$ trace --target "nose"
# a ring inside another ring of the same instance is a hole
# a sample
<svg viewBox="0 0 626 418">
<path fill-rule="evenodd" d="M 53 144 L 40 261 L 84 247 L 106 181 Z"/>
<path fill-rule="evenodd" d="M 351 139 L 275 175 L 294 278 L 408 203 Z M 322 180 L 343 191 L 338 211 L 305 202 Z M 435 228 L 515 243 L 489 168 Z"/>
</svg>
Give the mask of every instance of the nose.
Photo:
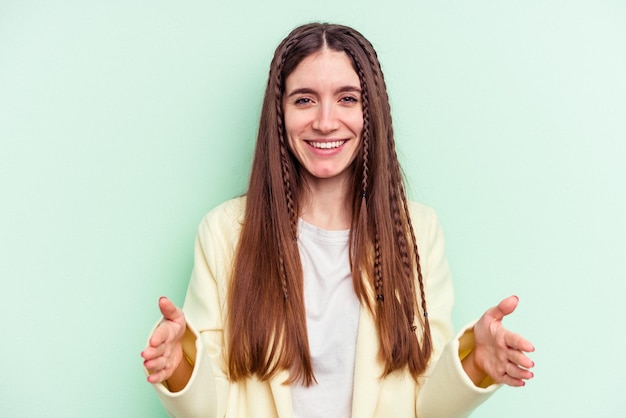
<svg viewBox="0 0 626 418">
<path fill-rule="evenodd" d="M 328 133 L 333 131 L 337 129 L 339 125 L 339 122 L 337 118 L 336 110 L 331 104 L 327 103 L 322 103 L 318 108 L 312 126 L 313 129 L 318 131 L 322 133 Z"/>
</svg>

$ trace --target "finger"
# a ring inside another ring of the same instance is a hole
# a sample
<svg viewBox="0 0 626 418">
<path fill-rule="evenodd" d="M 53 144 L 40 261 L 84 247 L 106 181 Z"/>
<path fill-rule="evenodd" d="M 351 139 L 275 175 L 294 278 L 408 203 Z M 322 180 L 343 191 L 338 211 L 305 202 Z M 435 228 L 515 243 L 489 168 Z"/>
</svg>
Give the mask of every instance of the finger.
<svg viewBox="0 0 626 418">
<path fill-rule="evenodd" d="M 169 375 L 169 371 L 166 369 L 162 369 L 162 370 L 155 372 L 151 374 L 147 377 L 147 381 L 151 383 L 160 383 L 166 380 L 170 377 Z"/>
<path fill-rule="evenodd" d="M 144 359 L 145 360 L 150 360 L 161 356 L 164 354 L 166 346 L 164 344 L 160 344 L 157 346 L 152 346 L 152 345 L 148 347 L 143 351 L 142 351 L 141 355 Z"/>
<path fill-rule="evenodd" d="M 141 352 L 141 357 L 145 360 L 150 360 L 158 356 L 155 355 L 155 349 L 152 347 L 148 347 Z"/>
<path fill-rule="evenodd" d="M 175 321 L 180 319 L 183 315 L 182 311 L 175 305 L 166 297 L 161 297 L 159 300 L 159 307 L 164 319 L 169 320 Z"/>
<path fill-rule="evenodd" d="M 159 383 L 164 381 L 168 379 L 172 376 L 174 371 L 177 366 L 172 366 L 172 363 L 166 358 L 162 357 L 160 360 L 155 361 L 155 366 L 153 366 L 154 371 L 149 369 L 151 368 L 146 367 L 150 375 L 147 378 L 148 382 L 153 383 Z"/>
<path fill-rule="evenodd" d="M 507 374 L 503 376 L 501 376 L 503 377 L 496 382 L 500 383 L 505 384 L 509 386 L 516 387 L 520 387 L 525 386 L 525 382 L 524 380 L 512 377 Z"/>
<path fill-rule="evenodd" d="M 519 302 L 519 298 L 516 296 L 511 296 L 506 298 L 499 303 L 493 310 L 493 315 L 498 321 L 502 319 L 507 315 L 511 314 L 517 306 Z"/>
<path fill-rule="evenodd" d="M 523 368 L 521 368 L 512 363 L 510 363 L 507 367 L 506 375 L 514 379 L 528 380 L 534 377 L 533 372 Z"/>
<path fill-rule="evenodd" d="M 143 365 L 147 371 L 150 376 L 157 373 L 164 369 L 168 361 L 162 356 L 153 356 L 148 353 L 148 349 L 141 353 L 143 358 L 144 358 Z"/>
<path fill-rule="evenodd" d="M 149 340 L 150 347 L 158 347 L 164 344 L 170 339 L 172 334 L 171 325 L 166 322 L 163 322 L 158 326 Z"/>
<path fill-rule="evenodd" d="M 506 345 L 511 348 L 514 349 L 526 352 L 533 352 L 535 349 L 534 345 L 520 335 L 509 331 L 506 331 L 504 338 Z"/>
<path fill-rule="evenodd" d="M 151 374 L 159 371 L 165 368 L 167 363 L 167 361 L 164 357 L 160 356 L 153 359 L 148 360 L 144 361 L 144 366 Z"/>
<path fill-rule="evenodd" d="M 500 321 L 507 315 L 514 311 L 518 303 L 519 299 L 515 296 L 511 296 L 501 301 L 497 306 L 495 306 L 490 308 L 486 311 L 481 319 L 483 318 L 492 324 L 492 320 L 496 321 Z"/>
<path fill-rule="evenodd" d="M 534 361 L 527 356 L 523 353 L 517 350 L 510 350 L 508 357 L 510 362 L 519 366 L 523 368 L 528 369 L 533 368 L 535 365 Z"/>
</svg>

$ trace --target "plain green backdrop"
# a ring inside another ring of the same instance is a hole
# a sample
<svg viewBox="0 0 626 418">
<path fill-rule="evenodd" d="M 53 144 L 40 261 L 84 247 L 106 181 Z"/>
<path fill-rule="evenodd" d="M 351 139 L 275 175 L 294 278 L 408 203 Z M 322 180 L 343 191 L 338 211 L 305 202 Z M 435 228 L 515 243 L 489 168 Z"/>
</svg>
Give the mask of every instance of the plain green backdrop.
<svg viewBox="0 0 626 418">
<path fill-rule="evenodd" d="M 151 387 L 145 382 L 139 354 L 158 315 L 157 298 L 164 294 L 181 304 L 191 267 L 194 233 L 201 216 L 219 202 L 245 191 L 261 100 L 273 48 L 294 26 L 310 21 L 331 21 L 354 26 L 368 37 L 378 50 L 390 91 L 397 141 L 412 197 L 436 208 L 444 226 L 457 294 L 454 322 L 458 329 L 507 295 L 520 295 L 520 308 L 505 323 L 535 342 L 536 378 L 522 389 L 503 388 L 474 413 L 473 417 L 624 417 L 626 254 L 626 7 L 622 1 L 362 1 L 164 1 L 0 0 L 0 382 L 0 417 L 166 417 Z"/>
</svg>

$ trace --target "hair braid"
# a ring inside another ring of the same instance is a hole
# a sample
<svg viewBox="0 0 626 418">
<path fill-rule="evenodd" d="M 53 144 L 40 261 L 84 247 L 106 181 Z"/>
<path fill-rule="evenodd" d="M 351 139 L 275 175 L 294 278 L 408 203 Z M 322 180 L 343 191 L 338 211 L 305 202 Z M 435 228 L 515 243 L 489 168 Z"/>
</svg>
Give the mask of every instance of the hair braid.
<svg viewBox="0 0 626 418">
<path fill-rule="evenodd" d="M 285 60 L 291 48 L 299 39 L 295 38 L 285 44 L 276 69 L 276 81 L 274 90 L 276 109 L 276 116 L 277 132 L 279 141 L 280 163 L 286 205 L 289 216 L 291 237 L 294 242 L 297 238 L 297 220 L 298 218 L 296 205 L 293 192 L 293 187 L 289 164 L 289 158 L 285 138 L 284 123 L 282 105 L 282 95 L 283 81 L 282 72 Z M 285 299 L 289 298 L 288 283 L 283 252 L 285 243 L 281 241 L 278 245 L 279 274 L 281 282 L 281 288 Z"/>
<path fill-rule="evenodd" d="M 374 233 L 375 248 L 373 278 L 377 301 L 383 301 L 383 275 L 381 267 L 381 259 L 380 242 L 376 234 L 375 222 L 370 222 L 368 211 L 369 192 L 371 188 L 370 183 L 370 150 L 372 135 L 370 108 L 370 97 L 366 74 L 362 64 L 357 55 L 349 46 L 345 45 L 344 52 L 351 58 L 360 81 L 361 93 L 361 105 L 363 116 L 363 124 L 361 138 L 361 174 L 360 189 L 358 182 L 354 184 L 355 190 L 354 203 L 353 242 L 351 256 L 358 261 L 352 264 L 355 289 L 359 295 L 363 296 L 362 269 L 368 267 L 362 265 L 363 255 L 367 253 L 372 240 L 368 237 L 370 230 Z"/>
<path fill-rule="evenodd" d="M 410 215 L 407 198 L 402 179 L 402 173 L 395 149 L 395 144 L 392 123 L 386 125 L 386 140 L 388 141 L 389 159 L 387 163 L 390 175 L 390 199 L 393 227 L 395 232 L 397 245 L 401 262 L 401 267 L 406 277 L 412 277 L 416 270 L 423 318 L 418 319 L 423 326 L 424 332 L 424 340 L 421 349 L 423 359 L 429 359 L 431 351 L 431 338 L 422 272 L 419 253 L 413 225 Z M 369 63 L 369 67 L 374 74 L 373 80 L 376 91 L 376 97 L 388 97 L 382 69 L 375 50 L 369 41 L 363 37 L 353 36 L 367 56 Z M 381 269 L 375 257 L 375 285 L 378 300 L 383 300 Z M 403 307 L 412 332 L 418 328 L 414 325 L 415 309 L 419 308 L 412 303 Z M 390 114 L 389 100 L 382 100 L 380 104 L 384 107 L 383 113 Z M 378 242 L 378 234 L 376 234 L 375 244 L 376 250 L 376 257 L 379 257 Z M 415 293 L 415 283 L 412 279 L 408 284 Z M 407 240 L 410 236 L 412 247 L 410 250 Z M 359 61 L 354 61 L 360 66 Z"/>
<path fill-rule="evenodd" d="M 419 252 L 415 235 L 413 224 L 410 217 L 407 215 L 407 219 L 413 246 L 412 250 L 414 255 L 418 277 L 419 291 L 420 289 L 421 306 L 425 322 L 428 323 L 428 312 L 426 302 L 424 286 Z M 402 185 L 400 188 L 401 197 L 405 213 L 409 213 L 408 205 L 404 188 Z M 426 330 L 428 335 L 430 335 L 430 330 L 427 325 Z"/>
<path fill-rule="evenodd" d="M 369 93 L 365 81 L 365 76 L 362 64 L 356 57 L 355 54 L 348 50 L 356 67 L 362 85 L 363 117 L 364 121 L 363 134 L 363 175 L 362 184 L 363 190 L 365 190 L 369 168 L 369 140 L 371 135 L 370 122 L 370 112 Z M 347 31 L 346 34 L 350 35 L 356 40 L 362 51 L 366 54 L 370 70 L 374 73 L 373 79 L 377 97 L 380 97 L 381 89 L 378 80 L 378 76 L 382 77 L 382 72 L 375 52 L 372 46 L 362 39 L 353 36 L 351 32 Z M 383 282 L 383 275 L 381 265 L 380 242 L 378 232 L 376 232 L 374 241 L 375 251 L 374 282 L 376 293 L 376 299 L 379 303 L 384 301 Z M 405 265 L 405 273 L 409 278 L 411 274 L 410 268 L 407 270 Z M 393 223 L 397 233 L 398 227 L 402 228 L 402 224 Z M 403 264 L 405 264 L 405 257 L 403 257 Z M 369 51 L 374 51 L 373 54 Z"/>
<path fill-rule="evenodd" d="M 276 107 L 276 118 L 280 148 L 281 168 L 286 196 L 286 201 L 291 223 L 291 228 L 294 241 L 297 237 L 297 220 L 298 218 L 296 206 L 293 194 L 293 187 L 289 167 L 289 158 L 285 138 L 284 124 L 282 104 L 282 91 L 284 81 L 282 75 L 283 65 L 292 45 L 298 41 L 297 37 L 290 42 L 286 44 L 280 58 L 276 73 L 275 99 Z"/>
<path fill-rule="evenodd" d="M 368 59 L 369 66 L 372 71 L 374 76 L 372 77 L 376 90 L 376 94 L 379 98 L 381 94 L 381 90 L 384 90 L 385 96 L 387 93 L 385 88 L 381 89 L 379 82 L 379 78 L 384 82 L 384 76 L 376 52 L 371 44 L 364 38 L 355 37 L 356 40 L 361 48 L 365 53 Z M 388 101 L 383 101 L 387 107 L 386 111 L 388 111 Z"/>
<path fill-rule="evenodd" d="M 402 210 L 406 215 L 406 219 L 409 229 L 410 236 L 412 243 L 412 251 L 415 263 L 415 267 L 417 272 L 418 285 L 420 294 L 420 301 L 423 317 L 417 319 L 423 324 L 424 331 L 423 336 L 424 342 L 421 348 L 424 357 L 428 358 L 430 356 L 432 344 L 427 305 L 425 294 L 424 283 L 421 265 L 421 261 L 413 224 L 409 214 L 408 201 L 403 183 L 400 178 L 398 182 L 398 190 L 402 204 Z M 390 163 L 392 166 L 392 173 L 401 173 L 401 168 L 396 153 L 391 153 Z M 395 143 L 391 125 L 389 128 L 391 134 L 389 136 L 390 144 L 395 150 Z M 412 321 L 411 326 L 412 330 L 416 329 L 415 325 Z"/>
<path fill-rule="evenodd" d="M 382 286 L 383 286 L 381 268 L 381 259 L 380 242 L 379 237 L 377 231 L 375 235 L 374 246 L 375 250 L 374 263 L 374 282 L 376 294 L 376 300 L 380 302 L 384 301 L 384 298 Z"/>
<path fill-rule="evenodd" d="M 427 313 L 423 289 L 423 284 L 422 271 L 420 261 L 420 257 L 419 253 L 413 225 L 411 218 L 407 216 L 407 220 L 413 246 L 412 250 L 414 254 L 416 264 L 416 268 L 418 273 L 419 283 L 421 292 L 422 302 L 422 306 L 424 311 L 424 315 L 427 316 Z M 405 190 L 401 184 L 399 188 L 404 211 L 408 214 L 409 210 Z"/>
<path fill-rule="evenodd" d="M 362 141 L 363 145 L 363 167 L 361 187 L 362 198 L 367 197 L 369 174 L 369 153 L 371 132 L 370 125 L 370 114 L 369 93 L 365 81 L 365 75 L 361 64 L 351 52 L 349 52 L 352 56 L 357 68 L 357 72 L 361 83 L 361 94 L 363 117 Z M 365 198 L 362 204 L 365 204 Z"/>
<path fill-rule="evenodd" d="M 392 218 L 394 231 L 402 269 L 405 277 L 413 277 L 413 268 L 408 247 L 407 238 L 407 232 L 404 227 L 402 211 L 399 205 L 397 192 L 394 187 L 391 187 L 391 200 Z M 407 322 L 409 327 L 412 327 L 414 320 L 416 307 L 412 304 L 406 304 L 402 306 Z M 411 292 L 414 292 L 415 284 L 413 280 L 406 282 Z"/>
<path fill-rule="evenodd" d="M 400 198 L 409 228 L 411 238 L 413 246 L 412 250 L 414 254 L 420 292 L 421 304 L 424 316 L 427 317 L 426 301 L 419 253 L 416 241 L 414 228 L 409 214 L 408 203 L 402 179 L 397 179 L 398 189 L 400 194 Z M 376 52 L 366 40 L 357 38 L 361 46 L 367 55 L 372 69 L 379 72 L 381 79 L 385 79 Z M 404 234 L 398 236 L 399 238 L 404 243 L 401 247 L 404 268 L 410 268 L 410 263 L 406 265 L 405 261 L 408 262 L 408 249 L 406 246 L 406 240 Z M 401 173 L 401 169 L 395 152 L 390 152 L 391 173 Z M 393 131 L 393 127 L 390 123 L 388 127 L 387 138 L 391 149 L 395 151 L 395 143 Z M 377 89 L 380 89 L 377 76 L 373 78 Z M 385 87 L 385 95 L 387 94 Z M 388 100 L 385 104 L 388 104 Z"/>
</svg>

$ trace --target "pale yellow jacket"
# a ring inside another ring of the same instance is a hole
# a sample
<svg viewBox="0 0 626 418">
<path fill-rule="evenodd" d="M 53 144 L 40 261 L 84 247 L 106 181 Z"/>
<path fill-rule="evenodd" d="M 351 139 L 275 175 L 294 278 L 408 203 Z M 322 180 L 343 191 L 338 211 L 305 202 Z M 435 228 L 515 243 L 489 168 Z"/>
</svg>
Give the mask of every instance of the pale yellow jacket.
<svg viewBox="0 0 626 418">
<path fill-rule="evenodd" d="M 352 418 L 442 418 L 465 417 L 496 390 L 497 384 L 483 388 L 475 386 L 463 371 L 460 361 L 473 347 L 472 327 L 462 330 L 456 338 L 452 338 L 451 312 L 453 303 L 453 289 L 444 249 L 444 239 L 437 217 L 432 209 L 417 203 L 411 203 L 411 216 L 419 246 L 434 349 L 434 355 L 428 369 L 417 383 L 406 373 L 397 371 L 382 379 L 383 368 L 378 358 L 379 343 L 374 321 L 366 307 L 361 309 L 358 331 L 354 381 Z M 287 378 L 286 371 L 266 383 L 253 378 L 237 383 L 230 382 L 226 377 L 223 318 L 226 311 L 226 290 L 233 257 L 239 236 L 246 198 L 237 198 L 224 203 L 207 214 L 201 223 L 196 240 L 194 267 L 183 308 L 188 322 L 188 331 L 184 340 L 184 351 L 195 367 L 188 385 L 180 392 L 172 393 L 162 384 L 153 385 L 171 417 L 188 418 L 292 418 L 292 409 L 290 387 L 282 384 Z"/>
</svg>

